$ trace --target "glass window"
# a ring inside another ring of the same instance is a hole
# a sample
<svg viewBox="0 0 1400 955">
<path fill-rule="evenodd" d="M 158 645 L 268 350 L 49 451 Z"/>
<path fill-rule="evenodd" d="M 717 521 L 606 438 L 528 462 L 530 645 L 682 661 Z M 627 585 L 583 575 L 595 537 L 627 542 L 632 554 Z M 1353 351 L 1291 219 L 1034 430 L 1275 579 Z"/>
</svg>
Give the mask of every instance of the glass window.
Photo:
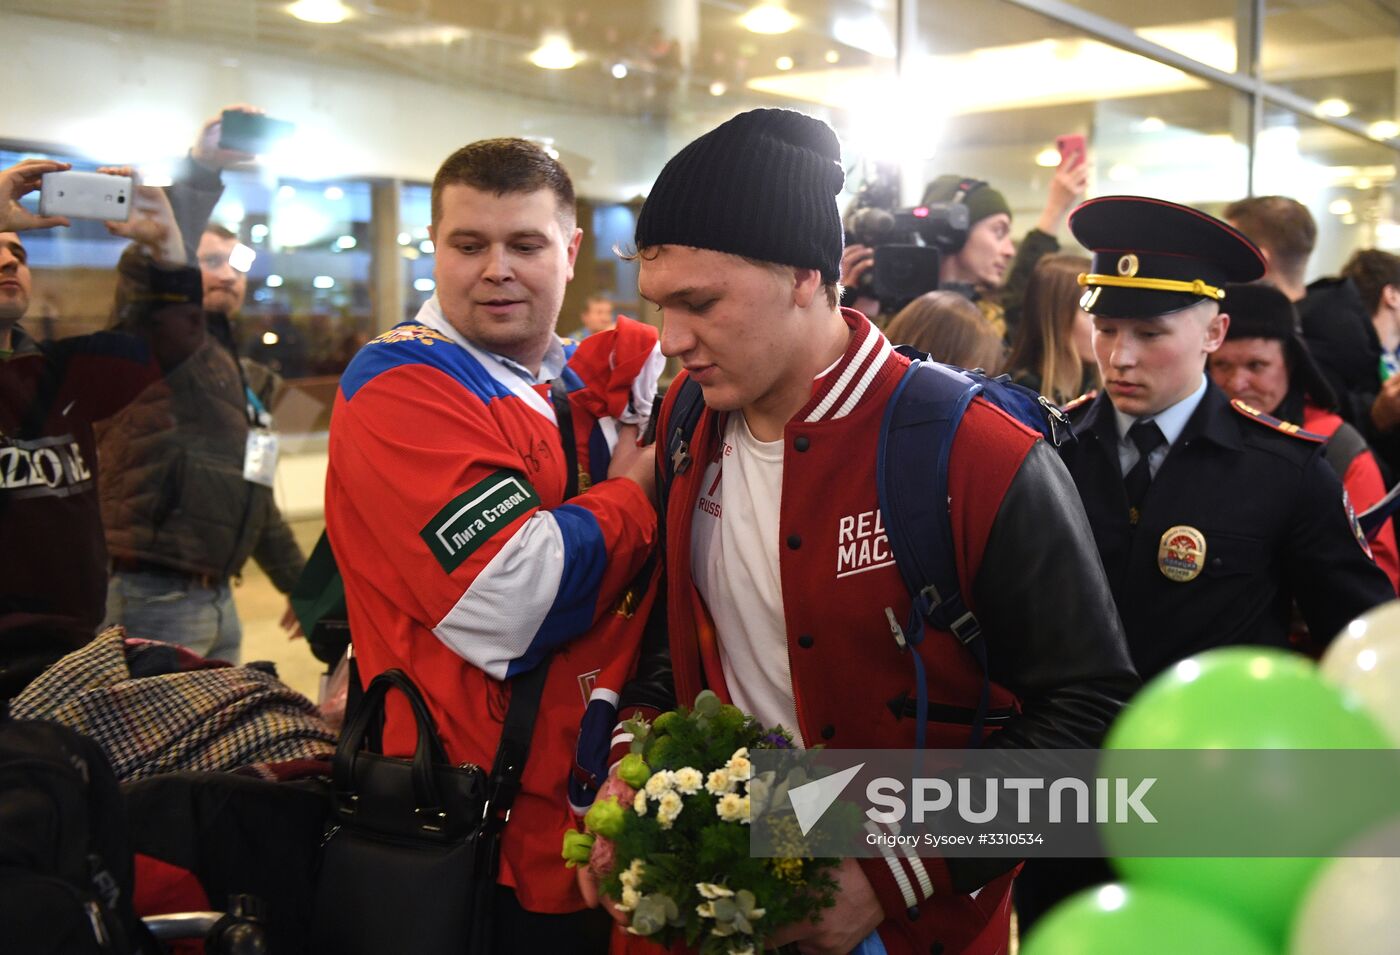
<svg viewBox="0 0 1400 955">
<path fill-rule="evenodd" d="M 234 325 L 242 352 L 288 378 L 339 375 L 371 326 L 369 283 L 370 184 L 346 180 L 316 182 L 290 179 L 267 179 L 253 172 L 225 173 L 225 191 L 210 220 L 231 229 L 258 254 L 248 272 L 248 297 Z"/>
<path fill-rule="evenodd" d="M 1298 200 L 1309 208 L 1318 226 L 1318 241 L 1309 265 L 1308 279 L 1336 274 L 1354 250 L 1376 246 L 1400 253 L 1400 228 L 1396 208 L 1396 154 L 1392 150 L 1308 117 L 1277 107 L 1267 107 L 1255 161 L 1255 193 L 1259 195 L 1282 194 Z"/>
<path fill-rule="evenodd" d="M 1018 237 L 1035 224 L 1047 200 L 1049 183 L 1060 160 L 1055 139 L 1066 134 L 1085 135 L 1092 163 L 1088 194 L 1141 193 L 1210 209 L 1247 194 L 1249 112 L 1245 97 L 1144 57 L 1089 38 L 1047 18 L 1006 2 L 991 6 L 971 0 L 939 0 L 937 18 L 920 22 L 921 69 L 929 69 L 933 87 L 951 91 L 935 97 L 939 130 L 913 168 L 917 181 L 912 191 L 906 173 L 905 196 L 914 197 L 938 174 L 955 173 L 987 180 L 1005 194 L 1013 210 Z M 949 22 L 981 24 L 976 28 L 944 29 Z M 1060 232 L 1061 242 L 1072 243 L 1066 231 Z"/>
<path fill-rule="evenodd" d="M 1397 64 L 1400 60 L 1400 12 L 1393 4 L 1371 0 L 1266 0 L 1260 64 L 1262 78 L 1318 103 L 1319 110 L 1328 115 L 1349 117 L 1369 128 L 1378 140 L 1394 140 L 1400 133 L 1400 111 L 1397 107 Z"/>
<path fill-rule="evenodd" d="M 396 245 L 403 260 L 405 319 L 414 317 L 425 302 L 434 295 L 435 285 L 433 274 L 434 248 L 428 234 L 431 221 L 431 186 L 409 182 L 400 188 L 399 231 L 396 237 Z"/>
<path fill-rule="evenodd" d="M 1126 3 L 1113 0 L 1075 0 L 1077 8 L 1115 22 L 1130 29 L 1139 37 L 1224 72 L 1236 72 L 1240 66 L 1238 52 L 1243 43 L 1240 31 L 1249 29 L 1240 17 L 1244 7 L 1238 0 L 1188 0 L 1180 3 L 1164 4 L 1136 0 Z"/>
</svg>

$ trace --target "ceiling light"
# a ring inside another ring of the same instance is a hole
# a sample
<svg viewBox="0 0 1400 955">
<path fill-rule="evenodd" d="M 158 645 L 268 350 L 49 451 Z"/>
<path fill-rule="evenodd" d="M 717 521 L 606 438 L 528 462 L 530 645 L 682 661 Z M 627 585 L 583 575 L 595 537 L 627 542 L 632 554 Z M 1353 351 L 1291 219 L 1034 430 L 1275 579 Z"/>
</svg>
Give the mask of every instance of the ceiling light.
<svg viewBox="0 0 1400 955">
<path fill-rule="evenodd" d="M 1143 119 L 1136 124 L 1136 127 L 1139 132 L 1150 133 L 1162 132 L 1166 127 L 1166 122 L 1159 117 L 1151 116 Z"/>
<path fill-rule="evenodd" d="M 1046 147 L 1037 153 L 1035 157 L 1035 162 L 1037 166 L 1048 168 L 1056 168 L 1060 165 L 1061 157 L 1057 149 L 1053 147 Z"/>
<path fill-rule="evenodd" d="M 1400 124 L 1389 120 L 1382 120 L 1369 125 L 1367 131 L 1369 136 L 1375 139 L 1382 140 L 1393 139 L 1400 135 Z"/>
<path fill-rule="evenodd" d="M 1375 237 L 1376 245 L 1385 250 L 1394 250 L 1400 247 L 1400 223 L 1390 220 L 1384 220 L 1377 223 L 1375 230 Z"/>
<path fill-rule="evenodd" d="M 431 278 L 417 278 L 413 283 L 415 290 L 422 292 L 430 292 L 435 290 L 435 281 Z"/>
<path fill-rule="evenodd" d="M 333 277 L 323 275 L 314 276 L 312 284 L 315 288 L 324 290 L 333 288 L 335 284 Z"/>
<path fill-rule="evenodd" d="M 250 231 L 250 237 L 255 242 L 261 242 L 266 239 L 270 231 L 268 226 L 264 224 L 259 223 L 251 226 Z"/>
<path fill-rule="evenodd" d="M 1125 163 L 1115 163 L 1109 169 L 1107 175 L 1110 180 L 1116 182 L 1124 182 L 1133 180 L 1138 178 L 1139 173 L 1136 167 Z"/>
<path fill-rule="evenodd" d="M 761 3 L 751 8 L 740 17 L 740 24 L 752 33 L 771 35 L 782 34 L 791 31 L 796 23 L 796 18 L 782 5 L 775 3 Z"/>
<path fill-rule="evenodd" d="M 1316 113 L 1321 116 L 1336 118 L 1344 117 L 1350 114 L 1352 110 L 1351 105 L 1343 99 L 1333 97 L 1322 100 L 1316 105 Z"/>
<path fill-rule="evenodd" d="M 1345 225 L 1356 225 L 1360 219 L 1354 214 L 1342 216 L 1340 221 Z"/>
<path fill-rule="evenodd" d="M 290 185 L 282 185 L 278 190 L 277 194 L 279 198 L 287 199 L 296 196 L 296 191 L 294 187 Z"/>
<path fill-rule="evenodd" d="M 335 245 L 338 250 L 348 250 L 353 249 L 357 246 L 357 241 L 355 237 L 351 235 L 342 235 L 337 238 Z"/>
<path fill-rule="evenodd" d="M 1355 188 L 1359 190 L 1371 190 L 1375 184 L 1371 178 L 1362 176 L 1356 179 L 1354 183 Z"/>
<path fill-rule="evenodd" d="M 280 340 L 277 333 L 269 330 L 262 335 L 261 340 L 263 344 L 269 346 L 276 345 Z"/>
<path fill-rule="evenodd" d="M 352 11 L 340 0 L 299 0 L 286 7 L 286 11 L 298 19 L 307 22 L 321 24 L 331 24 L 340 23 L 352 15 Z"/>
<path fill-rule="evenodd" d="M 435 250 L 435 246 L 432 240 L 425 240 L 420 243 L 419 248 L 422 253 L 427 254 L 434 254 Z"/>
<path fill-rule="evenodd" d="M 1353 205 L 1347 198 L 1339 198 L 1329 202 L 1328 211 L 1332 214 L 1338 216 L 1346 216 L 1353 213 Z"/>
<path fill-rule="evenodd" d="M 618 62 L 611 67 L 611 75 L 616 79 L 620 80 L 626 78 L 628 74 L 628 69 L 625 64 Z"/>
<path fill-rule="evenodd" d="M 824 58 L 828 64 L 836 64 L 840 62 L 840 53 L 836 50 L 833 49 L 826 51 Z"/>
<path fill-rule="evenodd" d="M 265 280 L 265 285 L 270 288 L 276 288 L 280 287 L 284 284 L 284 280 L 282 276 L 277 274 L 269 274 Z"/>
<path fill-rule="evenodd" d="M 780 56 L 775 61 L 775 67 L 781 71 L 789 71 L 795 66 L 794 61 L 792 57 L 788 56 Z"/>
<path fill-rule="evenodd" d="M 325 189 L 323 193 L 325 199 L 331 201 L 338 201 L 344 198 L 345 194 L 343 188 L 333 185 Z"/>
<path fill-rule="evenodd" d="M 724 82 L 716 80 L 709 85 L 709 92 L 712 96 L 719 97 L 724 95 L 727 91 L 727 87 Z"/>
<path fill-rule="evenodd" d="M 540 46 L 529 54 L 529 61 L 538 68 L 552 70 L 566 70 L 574 67 L 585 58 L 573 48 L 567 36 L 561 33 L 544 34 Z"/>
<path fill-rule="evenodd" d="M 397 238 L 398 244 L 402 246 L 406 246 L 410 244 L 412 240 L 412 236 L 406 232 L 399 232 Z"/>
</svg>

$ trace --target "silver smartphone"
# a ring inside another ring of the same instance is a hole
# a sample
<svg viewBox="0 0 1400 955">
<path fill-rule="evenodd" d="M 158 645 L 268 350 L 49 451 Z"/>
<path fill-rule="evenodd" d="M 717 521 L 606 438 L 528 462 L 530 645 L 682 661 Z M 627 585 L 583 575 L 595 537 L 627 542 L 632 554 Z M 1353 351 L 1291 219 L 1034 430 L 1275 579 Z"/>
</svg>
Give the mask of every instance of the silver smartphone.
<svg viewBox="0 0 1400 955">
<path fill-rule="evenodd" d="M 131 177 L 76 171 L 49 172 L 42 177 L 39 204 L 39 215 L 110 221 L 127 221 L 130 216 L 134 186 Z"/>
</svg>

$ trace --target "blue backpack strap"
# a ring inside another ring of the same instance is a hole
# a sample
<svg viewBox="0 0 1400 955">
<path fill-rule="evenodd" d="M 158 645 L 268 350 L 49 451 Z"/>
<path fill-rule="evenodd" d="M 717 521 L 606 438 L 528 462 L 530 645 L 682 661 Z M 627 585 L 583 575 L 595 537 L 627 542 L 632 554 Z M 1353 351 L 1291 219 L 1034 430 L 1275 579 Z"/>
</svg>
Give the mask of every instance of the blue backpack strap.
<svg viewBox="0 0 1400 955">
<path fill-rule="evenodd" d="M 972 745 L 979 744 L 991 693 L 985 646 L 978 621 L 960 593 L 948 501 L 948 473 L 953 437 L 970 402 L 985 389 L 983 383 L 967 373 L 938 363 L 916 359 L 907 369 L 884 411 L 877 455 L 877 484 L 881 511 L 893 556 L 912 599 L 911 616 L 902 630 L 892 610 L 886 609 L 891 629 L 902 648 L 909 649 L 916 671 L 916 739 L 919 749 L 925 745 L 927 713 L 927 687 L 922 658 L 912 648 L 922 641 L 926 624 L 953 633 L 975 656 L 983 673 L 983 684 L 972 732 Z"/>
</svg>

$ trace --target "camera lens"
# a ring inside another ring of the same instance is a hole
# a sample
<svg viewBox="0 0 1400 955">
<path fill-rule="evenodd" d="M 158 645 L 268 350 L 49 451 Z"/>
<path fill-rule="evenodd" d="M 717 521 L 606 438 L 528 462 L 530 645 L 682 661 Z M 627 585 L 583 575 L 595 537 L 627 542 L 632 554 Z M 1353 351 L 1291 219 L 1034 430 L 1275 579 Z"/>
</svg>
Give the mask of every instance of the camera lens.
<svg viewBox="0 0 1400 955">
<path fill-rule="evenodd" d="M 126 201 L 126 197 L 123 195 L 119 195 L 117 200 L 118 204 L 124 204 Z"/>
</svg>

